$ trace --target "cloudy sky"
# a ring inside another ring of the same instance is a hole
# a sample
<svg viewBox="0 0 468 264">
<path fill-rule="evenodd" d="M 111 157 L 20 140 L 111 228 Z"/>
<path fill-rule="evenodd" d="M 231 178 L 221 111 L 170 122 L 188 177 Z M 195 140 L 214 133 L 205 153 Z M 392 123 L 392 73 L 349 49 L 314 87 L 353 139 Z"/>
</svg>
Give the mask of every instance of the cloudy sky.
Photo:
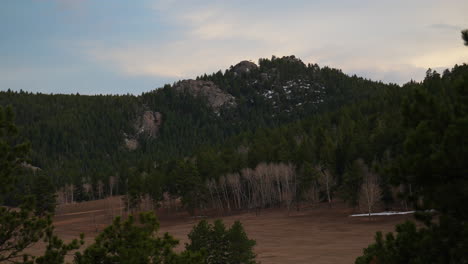
<svg viewBox="0 0 468 264">
<path fill-rule="evenodd" d="M 218 1 L 146 0 L 1 0 L 0 5 L 0 90 L 12 89 L 46 93 L 116 94 L 129 93 L 138 94 L 184 78 L 193 78 L 200 74 L 218 71 L 245 59 L 255 61 L 272 56 L 295 55 L 305 62 L 343 69 L 344 72 L 386 82 L 404 83 L 412 79 L 421 81 L 427 68 L 442 69 L 468 61 L 468 48 L 463 46 L 459 31 L 468 27 L 468 0 L 395 0 L 387 1 L 364 0 L 360 1 L 348 0 L 269 1 L 255 0 Z"/>
</svg>

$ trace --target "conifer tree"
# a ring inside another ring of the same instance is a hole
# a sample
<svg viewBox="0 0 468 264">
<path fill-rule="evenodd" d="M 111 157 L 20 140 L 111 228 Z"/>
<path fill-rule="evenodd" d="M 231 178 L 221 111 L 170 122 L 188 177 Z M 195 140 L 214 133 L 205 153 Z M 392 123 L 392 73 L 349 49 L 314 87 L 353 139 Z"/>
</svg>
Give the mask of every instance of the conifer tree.
<svg viewBox="0 0 468 264">
<path fill-rule="evenodd" d="M 157 264 L 200 263 L 198 254 L 190 253 L 179 255 L 172 250 L 179 242 L 167 233 L 162 236 L 156 236 L 159 229 L 159 223 L 153 213 L 139 213 L 137 220 L 133 215 L 129 216 L 126 220 L 116 217 L 112 225 L 108 226 L 104 231 L 97 236 L 94 243 L 87 248 L 83 253 L 77 252 L 75 255 L 75 264 L 108 263 L 138 263 Z"/>
<path fill-rule="evenodd" d="M 468 45 L 468 29 L 464 29 L 466 30 L 462 30 L 461 35 L 462 33 L 462 39 L 463 39 L 465 43 L 464 43 L 467 47 Z"/>
<path fill-rule="evenodd" d="M 416 87 L 405 101 L 402 108 L 403 119 L 406 135 L 403 152 L 396 164 L 397 169 L 408 175 L 404 181 L 413 186 L 414 197 L 423 202 L 416 204 L 418 211 L 415 217 L 425 225 L 419 229 L 413 222 L 396 226 L 397 236 L 390 233 L 383 237 L 382 233 L 377 233 L 375 243 L 364 249 L 364 255 L 355 260 L 357 264 L 375 263 L 468 263 L 468 212 L 465 207 L 468 202 L 468 164 L 465 159 L 468 155 L 468 142 L 466 136 L 468 132 L 468 72 L 454 70 L 450 73 L 445 74 L 442 78 L 437 74 L 431 71 L 426 77 L 422 85 Z M 437 214 L 433 215 L 432 210 L 436 210 Z M 436 222 L 432 219 L 437 216 Z"/>
<path fill-rule="evenodd" d="M 256 256 L 253 251 L 256 242 L 248 238 L 241 223 L 237 220 L 228 231 L 221 220 L 215 220 L 213 224 L 209 224 L 206 220 L 202 220 L 196 225 L 188 235 L 190 242 L 186 246 L 186 250 L 190 252 L 201 252 L 205 264 L 256 264 L 255 258 Z"/>
<path fill-rule="evenodd" d="M 63 263 L 64 256 L 70 251 L 79 248 L 79 243 L 77 239 L 67 244 L 54 235 L 50 213 L 54 210 L 48 206 L 56 206 L 49 203 L 46 207 L 36 207 L 37 202 L 35 201 L 34 196 L 30 196 L 23 194 L 17 194 L 22 203 L 18 208 L 11 208 L 4 205 L 4 197 L 12 194 L 13 186 L 16 181 L 18 170 L 25 161 L 29 150 L 29 144 L 25 143 L 19 143 L 17 128 L 14 123 L 13 111 L 11 107 L 4 108 L 0 107 L 0 263 L 8 262 L 15 263 L 47 263 L 58 264 Z M 23 251 L 42 239 L 47 243 L 47 248 L 44 255 L 37 258 Z M 38 188 L 37 192 L 44 191 L 44 190 Z M 40 192 L 35 196 L 41 196 Z M 47 199 L 47 203 L 51 202 Z"/>
</svg>

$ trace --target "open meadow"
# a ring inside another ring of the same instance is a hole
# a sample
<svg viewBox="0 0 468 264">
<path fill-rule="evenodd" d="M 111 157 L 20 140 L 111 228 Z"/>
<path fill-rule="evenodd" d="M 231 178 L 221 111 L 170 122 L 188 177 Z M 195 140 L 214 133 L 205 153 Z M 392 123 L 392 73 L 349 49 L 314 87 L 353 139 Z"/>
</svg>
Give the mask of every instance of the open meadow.
<svg viewBox="0 0 468 264">
<path fill-rule="evenodd" d="M 255 249 L 257 260 L 264 264 L 271 263 L 315 263 L 319 264 L 332 263 L 353 263 L 356 257 L 362 254 L 362 249 L 373 242 L 375 232 L 380 230 L 385 232 L 392 231 L 396 224 L 411 218 L 411 215 L 373 217 L 369 219 L 365 217 L 348 217 L 354 211 L 341 203 L 335 203 L 331 209 L 327 204 L 321 204 L 295 211 L 288 212 L 283 209 L 272 209 L 259 211 L 258 215 L 254 212 L 247 212 L 226 216 L 220 216 L 228 226 L 237 220 L 241 220 L 249 237 L 258 241 Z M 121 203 L 119 196 L 107 199 L 59 206 L 54 221 L 57 234 L 67 241 L 77 237 L 80 233 L 84 233 L 86 244 L 92 242 L 97 233 L 103 230 L 111 221 L 112 217 L 120 214 Z M 160 232 L 168 232 L 181 241 L 177 250 L 182 250 L 192 227 L 199 221 L 200 217 L 191 217 L 183 211 L 169 213 L 164 208 L 157 211 L 161 227 Z M 30 250 L 38 252 L 44 245 L 37 244 Z M 71 261 L 73 256 L 69 256 L 66 260 Z M 217 217 L 207 217 L 211 220 Z"/>
</svg>

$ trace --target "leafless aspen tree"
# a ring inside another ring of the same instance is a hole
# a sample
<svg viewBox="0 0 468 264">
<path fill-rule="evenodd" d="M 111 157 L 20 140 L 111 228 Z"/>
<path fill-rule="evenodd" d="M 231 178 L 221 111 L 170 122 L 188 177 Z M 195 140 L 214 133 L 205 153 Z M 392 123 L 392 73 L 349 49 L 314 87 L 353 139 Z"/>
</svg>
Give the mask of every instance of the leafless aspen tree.
<svg viewBox="0 0 468 264">
<path fill-rule="evenodd" d="M 280 202 L 283 200 L 282 193 L 282 186 L 281 174 L 279 170 L 275 170 L 272 165 L 271 167 L 270 165 L 270 172 L 275 181 L 277 195 L 278 197 L 278 202 Z"/>
<path fill-rule="evenodd" d="M 208 190 L 210 194 L 211 201 L 212 207 L 218 209 L 217 201 L 215 199 L 215 193 L 214 195 L 215 189 L 217 187 L 213 186 L 216 185 L 216 184 L 213 179 L 208 179 L 205 184 L 206 185 Z"/>
<path fill-rule="evenodd" d="M 218 184 L 213 178 L 212 180 L 212 185 L 214 189 L 214 194 L 218 201 L 219 207 L 222 210 L 224 210 L 224 206 L 222 200 L 222 189 L 221 191 Z"/>
<path fill-rule="evenodd" d="M 62 187 L 56 192 L 57 198 L 57 202 L 59 205 L 62 204 L 66 204 L 67 202 L 67 198 L 66 187 Z"/>
<path fill-rule="evenodd" d="M 226 204 L 226 207 L 229 212 L 231 210 L 229 198 L 229 194 L 228 192 L 226 180 L 225 176 L 221 176 L 218 181 L 220 189 L 222 193 L 222 195 Z"/>
<path fill-rule="evenodd" d="M 70 203 L 74 203 L 74 185 L 72 184 L 68 185 L 67 186 L 67 192 L 70 196 L 71 197 L 70 202 Z"/>
<path fill-rule="evenodd" d="M 266 167 L 264 163 L 260 163 L 256 168 L 254 172 L 254 187 L 258 190 L 259 198 L 260 203 L 256 206 L 264 207 L 266 206 L 267 194 L 267 183 L 268 185 L 265 168 Z"/>
<path fill-rule="evenodd" d="M 361 209 L 366 208 L 369 214 L 369 218 L 371 216 L 374 206 L 380 201 L 382 194 L 379 181 L 380 180 L 378 175 L 370 170 L 364 163 L 361 159 L 360 163 L 362 167 L 363 175 L 363 182 L 361 187 L 361 191 L 359 199 L 359 205 Z"/>
<path fill-rule="evenodd" d="M 294 199 L 296 191 L 295 174 L 294 166 L 291 164 L 285 164 L 281 163 L 277 165 L 279 173 L 280 171 L 282 175 L 282 183 L 283 189 L 282 187 L 283 192 L 282 196 L 286 205 L 288 212 L 290 208 Z"/>
<path fill-rule="evenodd" d="M 89 183 L 82 183 L 83 191 L 87 194 L 89 195 L 92 194 L 93 190 L 92 185 Z"/>
<path fill-rule="evenodd" d="M 246 185 L 247 189 L 246 194 L 247 192 L 247 205 L 248 209 L 252 209 L 257 207 L 258 206 L 257 197 L 256 195 L 257 191 L 255 186 L 254 171 L 251 169 L 247 168 L 242 170 L 241 171 L 242 178 L 246 180 Z"/>
<path fill-rule="evenodd" d="M 232 174 L 227 174 L 226 177 L 227 184 L 228 184 L 234 197 L 235 204 L 237 209 L 241 209 L 241 188 L 240 175 L 237 173 L 230 173 Z"/>
<path fill-rule="evenodd" d="M 327 198 L 326 196 L 328 202 L 331 208 L 332 199 L 331 194 L 331 189 L 334 184 L 334 178 L 332 174 L 329 169 L 322 167 L 324 166 L 317 166 L 316 169 L 319 173 L 319 183 L 322 189 L 324 189 L 326 193 Z"/>
<path fill-rule="evenodd" d="M 109 179 L 109 194 L 112 198 L 114 191 L 113 193 L 114 187 L 116 184 L 116 180 L 118 179 L 114 176 L 110 176 Z"/>
<path fill-rule="evenodd" d="M 313 203 L 318 203 L 320 200 L 320 186 L 314 181 L 309 189 L 306 191 L 305 196 L 306 197 L 305 199 L 310 201 Z"/>
<path fill-rule="evenodd" d="M 104 185 L 102 181 L 100 179 L 97 183 L 98 199 L 102 199 L 103 197 L 104 189 Z"/>
</svg>

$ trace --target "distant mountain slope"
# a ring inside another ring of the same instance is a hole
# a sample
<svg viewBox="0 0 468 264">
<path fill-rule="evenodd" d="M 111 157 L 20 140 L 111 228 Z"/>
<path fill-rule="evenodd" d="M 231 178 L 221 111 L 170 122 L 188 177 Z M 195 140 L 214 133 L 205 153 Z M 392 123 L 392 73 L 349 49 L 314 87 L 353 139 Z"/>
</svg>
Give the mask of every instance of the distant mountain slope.
<svg viewBox="0 0 468 264">
<path fill-rule="evenodd" d="M 54 175 L 58 184 L 72 181 L 80 175 L 97 179 L 118 173 L 121 168 L 140 163 L 151 163 L 190 155 L 203 146 L 223 143 L 227 139 L 245 132 L 254 131 L 260 128 L 273 128 L 321 113 L 332 111 L 342 106 L 378 96 L 388 88 L 397 86 L 370 81 L 354 76 L 348 76 L 338 70 L 311 64 L 307 65 L 293 56 L 279 58 L 259 59 L 259 65 L 244 61 L 223 72 L 200 76 L 195 80 L 186 80 L 137 96 L 125 95 L 121 96 L 107 95 L 86 96 L 78 95 L 51 95 L 20 92 L 0 92 L 0 105 L 13 105 L 22 136 L 32 142 L 31 163 Z M 149 115 L 154 116 L 148 120 L 156 123 L 145 125 L 153 128 L 151 136 L 138 131 L 143 128 L 142 120 L 147 120 Z"/>
</svg>

